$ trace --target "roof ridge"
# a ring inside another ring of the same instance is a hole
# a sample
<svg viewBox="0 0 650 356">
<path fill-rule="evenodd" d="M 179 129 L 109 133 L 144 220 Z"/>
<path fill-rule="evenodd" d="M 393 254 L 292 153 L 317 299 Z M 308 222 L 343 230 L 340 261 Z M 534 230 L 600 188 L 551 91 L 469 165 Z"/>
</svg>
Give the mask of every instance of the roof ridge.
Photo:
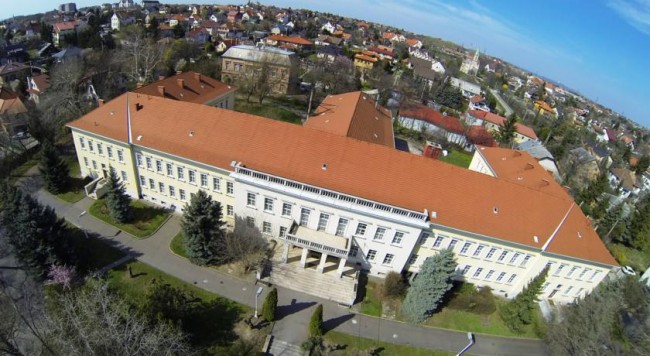
<svg viewBox="0 0 650 356">
<path fill-rule="evenodd" d="M 352 113 L 346 132 L 346 136 L 348 136 L 349 138 L 351 127 L 352 127 L 352 123 L 355 117 L 358 110 L 359 110 L 359 106 L 361 101 L 361 95 L 364 94 L 362 91 L 358 91 L 358 95 L 354 111 Z"/>
</svg>

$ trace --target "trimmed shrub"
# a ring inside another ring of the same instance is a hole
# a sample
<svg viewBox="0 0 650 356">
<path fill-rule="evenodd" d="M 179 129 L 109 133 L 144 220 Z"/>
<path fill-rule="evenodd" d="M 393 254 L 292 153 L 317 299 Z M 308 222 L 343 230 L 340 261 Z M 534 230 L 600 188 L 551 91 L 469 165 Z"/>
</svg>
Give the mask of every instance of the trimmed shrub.
<svg viewBox="0 0 650 356">
<path fill-rule="evenodd" d="M 273 288 L 266 297 L 263 306 L 262 311 L 262 315 L 264 319 L 270 322 L 275 321 L 275 316 L 277 308 L 278 298 L 277 289 Z"/>
<path fill-rule="evenodd" d="M 309 333 L 310 337 L 319 337 L 323 335 L 323 307 L 320 303 L 316 308 L 311 318 L 309 326 Z"/>
<path fill-rule="evenodd" d="M 405 294 L 407 286 L 402 275 L 396 272 L 389 272 L 386 277 L 384 281 L 382 292 L 384 297 L 401 297 Z"/>
</svg>

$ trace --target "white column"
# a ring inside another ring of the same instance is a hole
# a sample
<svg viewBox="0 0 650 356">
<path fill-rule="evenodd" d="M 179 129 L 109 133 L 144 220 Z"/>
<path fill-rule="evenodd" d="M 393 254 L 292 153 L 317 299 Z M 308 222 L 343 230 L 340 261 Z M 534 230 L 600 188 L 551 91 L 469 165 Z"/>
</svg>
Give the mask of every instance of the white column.
<svg viewBox="0 0 650 356">
<path fill-rule="evenodd" d="M 326 253 L 322 253 L 321 255 L 320 262 L 317 268 L 317 271 L 323 273 L 328 255 Z"/>
<path fill-rule="evenodd" d="M 285 243 L 284 247 L 283 256 L 283 262 L 286 264 L 288 260 L 288 258 L 289 248 L 290 248 L 288 243 Z"/>
<path fill-rule="evenodd" d="M 302 252 L 300 263 L 301 267 L 304 268 L 306 267 L 307 258 L 309 253 L 309 251 L 308 249 L 303 247 Z"/>
<path fill-rule="evenodd" d="M 344 271 L 346 263 L 346 259 L 344 258 L 340 258 L 339 260 L 339 264 L 337 270 L 337 276 L 341 278 Z"/>
</svg>

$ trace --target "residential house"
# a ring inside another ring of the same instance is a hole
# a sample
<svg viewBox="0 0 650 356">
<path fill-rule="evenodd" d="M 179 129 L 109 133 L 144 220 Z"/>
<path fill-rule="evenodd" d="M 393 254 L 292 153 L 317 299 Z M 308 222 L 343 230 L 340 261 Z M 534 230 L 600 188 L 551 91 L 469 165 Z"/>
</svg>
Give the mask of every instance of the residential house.
<svg viewBox="0 0 650 356">
<path fill-rule="evenodd" d="M 328 21 L 327 23 L 322 26 L 321 27 L 321 31 L 326 31 L 330 34 L 336 32 L 336 26 L 331 23 Z"/>
<path fill-rule="evenodd" d="M 134 92 L 139 94 L 162 97 L 169 99 L 195 103 L 227 109 L 234 110 L 234 105 L 236 88 L 212 78 L 201 74 L 197 72 L 183 72 L 171 76 L 148 85 L 137 88 Z"/>
<path fill-rule="evenodd" d="M 459 89 L 465 97 L 470 98 L 473 96 L 481 95 L 481 89 L 479 85 L 457 78 L 453 77 L 449 79 L 451 85 Z"/>
<path fill-rule="evenodd" d="M 423 45 L 421 41 L 417 39 L 413 38 L 414 39 L 408 39 L 404 42 L 409 46 L 409 48 L 419 49 L 418 50 L 422 48 Z"/>
<path fill-rule="evenodd" d="M 27 48 L 24 43 L 15 43 L 17 44 L 8 45 L 3 48 L 0 45 L 0 64 L 5 64 L 15 62 L 25 63 L 29 59 L 29 55 L 27 51 Z"/>
<path fill-rule="evenodd" d="M 221 81 L 225 83 L 237 83 L 238 78 L 244 74 L 259 67 L 263 63 L 269 63 L 271 72 L 268 80 L 273 80 L 272 87 L 273 94 L 287 94 L 295 92 L 298 88 L 299 79 L 298 64 L 299 60 L 294 52 L 272 47 L 241 45 L 237 45 L 229 48 L 222 56 L 222 72 Z"/>
<path fill-rule="evenodd" d="M 309 50 L 313 47 L 313 42 L 300 37 L 289 36 L 281 35 L 272 35 L 267 37 L 263 40 L 264 44 L 271 46 L 299 52 Z"/>
<path fill-rule="evenodd" d="M 400 125 L 409 129 L 443 136 L 449 142 L 465 147 L 468 143 L 465 134 L 465 128 L 457 118 L 449 116 L 443 115 L 436 110 L 420 104 L 412 104 L 400 110 L 399 115 L 399 121 Z"/>
<path fill-rule="evenodd" d="M 374 55 L 376 54 L 364 51 L 357 53 L 354 57 L 354 66 L 363 72 L 364 71 L 371 70 L 380 59 Z"/>
<path fill-rule="evenodd" d="M 73 20 L 75 21 L 58 22 L 53 25 L 53 43 L 56 47 L 60 47 L 65 36 L 72 33 L 81 31 L 87 27 L 86 23 L 80 20 Z"/>
<path fill-rule="evenodd" d="M 534 105 L 535 109 L 538 110 L 541 115 L 548 115 L 552 117 L 557 117 L 558 115 L 557 109 L 553 108 L 547 103 L 545 101 L 539 100 L 535 100 Z"/>
<path fill-rule="evenodd" d="M 20 97 L 18 94 L 10 90 L 5 86 L 0 85 L 0 130 L 8 135 L 12 136 L 20 132 L 26 132 L 27 128 L 27 118 L 26 116 L 27 110 Z"/>
<path fill-rule="evenodd" d="M 560 167 L 563 169 L 565 177 L 575 182 L 577 186 L 585 186 L 597 178 L 600 173 L 600 171 L 597 159 L 587 150 L 583 147 L 578 147 L 569 151 L 566 158 L 562 163 Z"/>
<path fill-rule="evenodd" d="M 211 41 L 211 36 L 209 32 L 204 28 L 196 28 L 198 29 L 191 30 L 186 33 L 185 38 L 186 40 L 194 42 L 198 44 L 204 44 L 207 42 Z"/>
<path fill-rule="evenodd" d="M 382 38 L 391 42 L 404 42 L 407 40 L 406 39 L 403 35 L 390 32 L 385 32 L 382 34 Z"/>
<path fill-rule="evenodd" d="M 69 60 L 74 60 L 82 57 L 84 50 L 78 47 L 74 46 L 69 46 L 58 52 L 52 55 L 52 58 L 56 60 L 57 63 L 63 63 Z"/>
<path fill-rule="evenodd" d="M 507 119 L 496 114 L 480 110 L 468 110 L 465 116 L 465 122 L 469 125 L 478 125 L 485 126 L 490 131 L 495 132 L 499 132 L 502 126 L 504 126 Z M 514 139 L 515 143 L 521 143 L 527 141 L 534 141 L 539 139 L 533 129 L 520 123 L 516 123 L 516 130 Z"/>
<path fill-rule="evenodd" d="M 334 62 L 334 60 L 340 56 L 344 56 L 344 52 L 343 49 L 337 46 L 322 46 L 324 47 L 319 47 L 316 51 L 317 58 L 323 58 L 330 62 Z"/>
<path fill-rule="evenodd" d="M 598 144 L 592 141 L 586 141 L 587 145 L 586 148 L 594 158 L 595 157 L 600 167 L 607 169 L 614 163 L 612 159 L 609 151 L 607 147 L 601 144 Z"/>
<path fill-rule="evenodd" d="M 410 64 L 413 66 L 413 73 L 416 80 L 427 83 L 429 88 L 433 85 L 434 81 L 439 80 L 442 74 L 444 74 L 445 70 L 441 63 L 437 61 L 431 61 L 414 57 L 408 59 Z"/>
<path fill-rule="evenodd" d="M 46 92 L 50 85 L 50 79 L 49 75 L 45 74 L 38 74 L 27 77 L 27 83 L 28 87 L 27 91 L 29 94 L 29 99 L 38 105 L 40 102 L 40 95 Z"/>
<path fill-rule="evenodd" d="M 486 99 L 481 96 L 477 95 L 470 97 L 468 108 L 470 110 L 479 110 L 483 111 L 490 112 L 490 108 L 487 104 Z"/>
<path fill-rule="evenodd" d="M 111 29 L 115 31 L 119 31 L 120 27 L 123 25 L 127 25 L 134 24 L 136 21 L 136 17 L 127 13 L 114 12 L 112 17 L 111 18 Z"/>
<path fill-rule="evenodd" d="M 12 82 L 18 79 L 24 78 L 30 70 L 30 67 L 22 63 L 9 63 L 0 66 L 0 85 L 7 85 Z"/>
<path fill-rule="evenodd" d="M 134 0 L 120 0 L 118 1 L 118 5 L 117 7 L 121 9 L 127 9 L 131 8 L 135 6 L 135 4 Z"/>
<path fill-rule="evenodd" d="M 619 196 L 624 199 L 629 198 L 635 200 L 638 196 L 641 190 L 642 186 L 641 182 L 637 181 L 637 178 L 634 172 L 622 167 L 616 167 L 618 168 L 613 168 L 608 171 L 608 177 L 611 188 L 619 191 Z"/>
<path fill-rule="evenodd" d="M 179 211 L 200 188 L 222 205 L 224 219 L 229 229 L 236 223 L 257 227 L 263 237 L 278 244 L 279 252 L 270 258 L 272 282 L 349 305 L 356 300 L 355 277 L 360 268 L 380 278 L 392 271 L 416 277 L 423 260 L 449 248 L 457 255 L 458 271 L 454 278 L 482 287 L 489 285 L 498 296 L 513 298 L 547 265 L 550 270 L 539 297 L 560 304 L 570 303 L 585 296 L 610 274 L 620 268 L 571 197 L 528 154 L 509 150 L 475 152 L 474 171 L 344 135 L 208 106 L 129 93 L 125 93 L 70 124 L 82 176 L 101 177 L 111 166 L 122 179 L 129 196 Z M 282 279 L 280 269 L 302 274 L 303 279 Z M 314 285 L 314 280 L 322 284 L 327 279 L 326 288 Z M 334 290 L 346 290 L 342 295 L 333 295 Z"/>
<path fill-rule="evenodd" d="M 518 150 L 526 152 L 532 157 L 536 159 L 540 165 L 542 167 L 552 174 L 556 181 L 560 181 L 559 169 L 558 168 L 554 156 L 548 150 L 540 141 L 536 140 L 528 140 L 517 144 L 515 147 Z"/>
<path fill-rule="evenodd" d="M 227 21 L 232 23 L 236 22 L 240 22 L 243 14 L 238 11 L 229 11 L 227 14 Z"/>
<path fill-rule="evenodd" d="M 374 54 L 374 57 L 377 57 L 382 60 L 387 60 L 392 61 L 394 58 L 394 53 L 393 48 L 381 45 L 377 45 L 379 46 L 372 46 L 367 48 L 364 52 Z"/>
<path fill-rule="evenodd" d="M 330 45 L 339 46 L 343 43 L 343 39 L 341 38 L 328 35 L 320 34 L 314 42 L 315 45 L 320 46 L 328 46 Z"/>
</svg>

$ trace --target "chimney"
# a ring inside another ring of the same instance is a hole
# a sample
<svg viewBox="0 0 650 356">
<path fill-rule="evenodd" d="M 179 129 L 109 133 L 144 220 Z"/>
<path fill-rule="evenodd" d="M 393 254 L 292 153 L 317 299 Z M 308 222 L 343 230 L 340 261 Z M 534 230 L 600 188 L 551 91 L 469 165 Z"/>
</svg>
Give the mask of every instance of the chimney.
<svg viewBox="0 0 650 356">
<path fill-rule="evenodd" d="M 177 79 L 177 83 L 180 88 L 183 89 L 184 87 L 184 79 Z"/>
<path fill-rule="evenodd" d="M 98 99 L 98 106 L 103 106 L 105 102 L 104 99 L 100 99 L 102 98 Z"/>
<path fill-rule="evenodd" d="M 162 85 L 160 85 L 156 88 L 158 88 L 158 91 L 160 95 L 164 97 L 165 95 L 165 87 Z"/>
<path fill-rule="evenodd" d="M 143 85 L 143 83 L 139 82 L 136 83 L 136 88 L 141 88 Z"/>
<path fill-rule="evenodd" d="M 196 73 L 195 71 L 194 76 L 195 78 L 200 84 L 201 80 L 201 75 L 200 73 Z"/>
</svg>

